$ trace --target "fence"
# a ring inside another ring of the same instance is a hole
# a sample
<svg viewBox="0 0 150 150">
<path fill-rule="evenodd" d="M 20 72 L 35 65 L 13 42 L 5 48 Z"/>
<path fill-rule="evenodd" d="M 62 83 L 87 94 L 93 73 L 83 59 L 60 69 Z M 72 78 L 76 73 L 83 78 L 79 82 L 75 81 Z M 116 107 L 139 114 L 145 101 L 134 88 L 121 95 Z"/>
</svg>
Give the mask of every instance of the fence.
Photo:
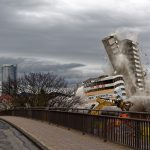
<svg viewBox="0 0 150 150">
<path fill-rule="evenodd" d="M 148 120 L 141 119 L 125 118 L 119 118 L 114 116 L 102 115 L 92 115 L 80 113 L 71 112 L 67 111 L 54 110 L 34 109 L 29 109 L 31 110 L 23 109 L 17 109 L 15 110 L 11 110 L 3 112 L 0 112 L 0 115 L 9 115 L 26 117 L 39 120 L 45 121 L 67 127 L 69 129 L 75 129 L 80 131 L 84 134 L 86 133 L 94 135 L 104 139 L 106 141 L 108 140 L 117 143 L 125 145 L 138 150 L 150 150 L 150 121 Z"/>
</svg>

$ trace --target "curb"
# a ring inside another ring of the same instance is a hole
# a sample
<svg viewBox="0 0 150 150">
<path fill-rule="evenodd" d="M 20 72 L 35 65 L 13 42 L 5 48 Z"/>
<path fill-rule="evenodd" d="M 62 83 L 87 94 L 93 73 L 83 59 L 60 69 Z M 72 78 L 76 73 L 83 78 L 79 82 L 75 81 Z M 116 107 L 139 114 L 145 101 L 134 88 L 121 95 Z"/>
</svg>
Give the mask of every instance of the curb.
<svg viewBox="0 0 150 150">
<path fill-rule="evenodd" d="M 45 145 L 40 142 L 35 138 L 28 133 L 26 131 L 12 123 L 2 118 L 0 118 L 0 120 L 1 120 L 7 123 L 20 132 L 28 139 L 34 144 L 41 150 L 49 150 Z"/>
</svg>

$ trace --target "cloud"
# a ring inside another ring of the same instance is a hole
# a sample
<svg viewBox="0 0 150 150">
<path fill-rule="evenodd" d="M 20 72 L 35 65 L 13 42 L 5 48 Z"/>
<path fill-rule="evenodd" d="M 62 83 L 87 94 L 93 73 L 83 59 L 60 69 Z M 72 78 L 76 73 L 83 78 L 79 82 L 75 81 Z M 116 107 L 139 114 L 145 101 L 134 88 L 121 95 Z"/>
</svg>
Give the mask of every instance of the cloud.
<svg viewBox="0 0 150 150">
<path fill-rule="evenodd" d="M 97 0 L 48 0 L 27 0 L 23 1 L 17 0 L 1 0 L 0 3 L 0 56 L 1 58 L 0 63 L 15 63 L 19 64 L 20 72 L 24 72 L 29 70 L 40 71 L 44 71 L 53 70 L 58 72 L 62 75 L 65 71 L 69 72 L 68 77 L 72 76 L 72 80 L 76 75 L 79 78 L 90 76 L 103 74 L 106 67 L 106 61 L 105 59 L 107 56 L 101 41 L 104 37 L 115 31 L 120 30 L 134 32 L 136 32 L 139 36 L 140 47 L 143 53 L 150 54 L 149 50 L 150 48 L 149 42 L 150 28 L 150 23 L 149 16 L 150 12 L 149 8 L 150 4 L 150 0 L 128 0 L 124 1 L 116 0 L 106 0 L 102 2 Z M 145 60 L 143 56 L 142 57 L 144 63 Z M 3 57 L 8 58 L 10 59 L 3 59 Z"/>
<path fill-rule="evenodd" d="M 54 61 L 42 60 L 34 58 L 14 58 L 4 57 L 0 57 L 0 63 L 1 67 L 3 64 L 12 64 L 16 65 L 17 63 L 17 67 L 18 77 L 22 76 L 25 73 L 35 72 L 36 73 L 41 72 L 45 73 L 49 72 L 53 72 L 53 73 L 58 75 L 61 76 L 65 77 L 65 78 L 68 82 L 72 84 L 77 82 L 81 82 L 87 78 L 88 78 L 91 76 L 96 76 L 96 73 L 98 72 L 94 72 L 92 69 L 91 72 L 84 72 L 85 70 L 90 69 L 89 66 L 84 65 L 86 64 L 74 63 L 68 63 L 62 64 L 64 63 L 58 63 Z M 83 70 L 79 68 L 85 68 L 84 71 L 80 71 Z"/>
<path fill-rule="evenodd" d="M 99 1 L 95 0 L 91 1 L 92 0 L 64 0 L 58 1 L 60 0 L 55 0 L 43 1 L 43 0 L 35 2 L 36 1 L 32 0 L 32 2 L 27 0 L 25 4 L 24 2 L 24 7 L 20 7 L 21 3 L 19 4 L 17 8 L 16 13 L 20 16 L 30 24 L 33 20 L 34 23 L 40 23 L 40 21 L 43 25 L 43 22 L 49 23 L 49 25 L 56 25 L 63 24 L 68 25 L 70 22 L 72 26 L 74 24 L 76 25 L 81 24 L 85 25 L 85 22 L 89 24 L 98 23 L 103 23 L 107 25 L 106 23 L 110 20 L 110 22 L 114 22 L 120 23 L 121 20 L 125 25 L 139 23 L 137 24 L 141 25 L 149 20 L 140 22 L 138 21 L 146 17 L 148 20 L 149 6 L 150 2 L 147 0 L 142 1 L 138 0 L 128 0 L 124 1 L 114 0 L 107 0 L 103 3 Z M 98 19 L 102 18 L 103 20 L 101 21 Z"/>
</svg>

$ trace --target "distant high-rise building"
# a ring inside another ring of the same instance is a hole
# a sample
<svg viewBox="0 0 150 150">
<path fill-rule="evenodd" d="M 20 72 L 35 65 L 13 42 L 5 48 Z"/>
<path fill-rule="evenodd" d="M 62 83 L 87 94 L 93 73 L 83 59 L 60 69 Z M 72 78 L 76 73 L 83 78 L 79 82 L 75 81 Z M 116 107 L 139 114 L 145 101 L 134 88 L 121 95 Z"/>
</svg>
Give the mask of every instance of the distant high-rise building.
<svg viewBox="0 0 150 150">
<path fill-rule="evenodd" d="M 17 67 L 18 66 L 14 65 L 9 64 L 11 65 L 5 64 L 7 65 L 3 65 L 2 68 L 2 94 L 15 94 L 17 90 L 16 79 L 17 81 Z"/>
<path fill-rule="evenodd" d="M 145 88 L 144 76 L 143 69 L 141 63 L 139 54 L 138 43 L 128 39 L 120 40 L 116 35 L 112 35 L 107 37 L 102 40 L 106 50 L 109 58 L 116 74 L 123 74 L 127 89 L 128 90 L 133 94 L 137 89 L 142 90 Z"/>
</svg>

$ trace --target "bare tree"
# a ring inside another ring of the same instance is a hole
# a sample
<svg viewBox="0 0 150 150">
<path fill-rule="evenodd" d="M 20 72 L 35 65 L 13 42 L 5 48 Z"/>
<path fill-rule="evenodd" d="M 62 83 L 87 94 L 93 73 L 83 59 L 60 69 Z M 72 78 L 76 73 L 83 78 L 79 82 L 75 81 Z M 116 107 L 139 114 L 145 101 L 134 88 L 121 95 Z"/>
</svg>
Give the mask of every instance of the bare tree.
<svg viewBox="0 0 150 150">
<path fill-rule="evenodd" d="M 64 108 L 69 109 L 70 108 L 77 107 L 80 103 L 81 105 L 81 101 L 80 97 L 74 96 L 70 97 L 66 96 L 58 96 L 54 98 L 49 100 L 48 106 L 49 108 L 53 107 L 60 108 Z"/>
<path fill-rule="evenodd" d="M 24 105 L 28 104 L 31 106 L 36 107 L 40 106 L 38 107 L 45 106 L 44 107 L 49 105 L 51 107 L 71 107 L 80 101 L 79 98 L 75 98 L 74 94 L 74 89 L 72 88 L 67 88 L 67 84 L 66 80 L 62 77 L 54 74 L 52 73 L 30 73 L 25 75 L 18 79 L 17 84 L 18 94 L 15 96 L 14 101 L 14 105 Z M 73 99 L 70 98 L 74 97 Z"/>
</svg>

